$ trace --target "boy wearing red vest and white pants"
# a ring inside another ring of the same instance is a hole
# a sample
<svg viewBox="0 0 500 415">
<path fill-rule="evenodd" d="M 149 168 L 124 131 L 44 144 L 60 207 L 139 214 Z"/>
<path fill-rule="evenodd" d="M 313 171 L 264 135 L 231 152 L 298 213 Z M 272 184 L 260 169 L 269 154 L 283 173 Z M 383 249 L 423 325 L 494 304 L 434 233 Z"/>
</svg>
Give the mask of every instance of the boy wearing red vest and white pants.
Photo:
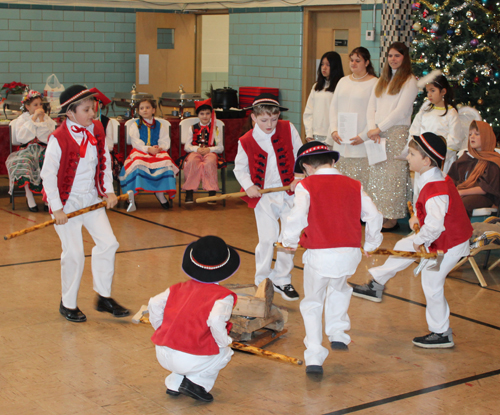
<svg viewBox="0 0 500 415">
<path fill-rule="evenodd" d="M 322 346 L 322 324 L 323 304 L 325 307 L 325 330 L 333 350 L 348 350 L 350 336 L 344 332 L 350 329 L 350 321 L 347 313 L 351 297 L 352 289 L 347 283 L 347 279 L 354 273 L 361 259 L 361 249 L 362 230 L 360 219 L 366 222 L 364 250 L 368 252 L 377 249 L 383 240 L 381 232 L 383 217 L 370 198 L 363 190 L 360 182 L 342 175 L 333 167 L 340 154 L 319 141 L 311 141 L 300 148 L 295 166 L 295 172 L 303 171 L 308 176 L 298 184 L 295 190 L 294 206 L 287 220 L 287 224 L 283 234 L 283 246 L 295 249 L 298 243 L 307 249 L 303 256 L 304 270 L 304 298 L 300 304 L 300 310 L 304 320 L 306 335 L 304 341 L 306 350 L 304 354 L 307 374 L 319 375 L 323 373 L 322 365 L 328 355 L 328 349 Z"/>
<path fill-rule="evenodd" d="M 431 260 L 423 269 L 421 279 L 422 286 L 426 299 L 426 320 L 430 331 L 429 335 L 413 338 L 413 345 L 424 348 L 449 348 L 454 346 L 449 320 L 450 310 L 444 294 L 444 285 L 446 277 L 462 257 L 470 255 L 469 240 L 473 230 L 461 198 L 451 179 L 441 171 L 447 150 L 445 138 L 428 132 L 414 137 L 409 144 L 409 153 L 407 157 L 410 169 L 416 173 L 414 194 L 416 215 L 409 220 L 411 229 L 417 222 L 421 228 L 418 234 L 414 233 L 398 242 L 393 249 L 417 252 L 423 244 L 429 252 L 444 251 L 444 256 L 439 270 L 430 268 L 433 264 Z M 414 262 L 414 259 L 391 257 L 383 265 L 369 270 L 373 278 L 369 283 L 355 286 L 353 295 L 376 302 L 381 302 L 385 284 L 400 271 L 405 269 Z"/>
<path fill-rule="evenodd" d="M 67 214 L 101 202 L 101 198 L 106 198 L 108 210 L 117 204 L 117 199 L 114 193 L 110 154 L 105 144 L 105 132 L 101 123 L 94 120 L 94 96 L 102 94 L 94 88 L 90 90 L 80 85 L 75 85 L 66 89 L 60 96 L 62 106 L 60 115 L 67 115 L 66 119 L 49 138 L 42 171 L 44 199 L 48 202 L 53 217 L 56 221 L 55 229 L 61 240 L 62 247 L 61 264 L 62 296 L 59 311 L 70 322 L 85 322 L 86 317 L 77 306 L 77 298 L 85 261 L 82 233 L 82 225 L 86 228 L 96 243 L 92 251 L 92 269 L 94 288 L 97 294 L 96 310 L 110 313 L 117 317 L 127 316 L 130 312 L 110 297 L 114 272 L 115 254 L 119 245 L 114 235 L 104 208 L 92 211 L 68 220 Z"/>
<path fill-rule="evenodd" d="M 183 394 L 204 402 L 213 402 L 213 396 L 208 392 L 212 389 L 220 370 L 228 364 L 234 351 L 229 347 L 233 340 L 228 334 L 232 325 L 228 322 L 237 299 L 236 294 L 217 284 L 233 275 L 239 267 L 240 261 L 238 253 L 232 248 L 227 246 L 222 239 L 215 236 L 206 236 L 190 244 L 185 251 L 181 268 L 192 280 L 173 285 L 164 292 L 150 299 L 148 307 L 150 321 L 155 331 L 152 340 L 156 347 L 156 355 L 161 366 L 172 372 L 165 380 L 166 393 L 171 396 Z"/>
<path fill-rule="evenodd" d="M 247 195 L 244 199 L 250 208 L 254 208 L 259 241 L 255 251 L 256 270 L 255 282 L 257 286 L 267 277 L 274 283 L 274 291 L 280 293 L 283 299 L 290 301 L 297 301 L 299 296 L 291 283 L 291 272 L 293 268 L 293 253 L 281 251 L 277 253 L 275 267 L 271 269 L 274 252 L 274 243 L 281 240 L 281 234 L 286 225 L 286 219 L 293 205 L 293 192 L 298 181 L 294 176 L 294 165 L 297 152 L 303 143 L 294 125 L 287 121 L 279 120 L 280 111 L 286 111 L 272 94 L 263 93 L 253 101 L 251 117 L 256 126 L 240 138 L 235 164 L 234 174 Z M 291 185 L 291 191 L 261 194 L 257 190 L 284 186 Z"/>
</svg>

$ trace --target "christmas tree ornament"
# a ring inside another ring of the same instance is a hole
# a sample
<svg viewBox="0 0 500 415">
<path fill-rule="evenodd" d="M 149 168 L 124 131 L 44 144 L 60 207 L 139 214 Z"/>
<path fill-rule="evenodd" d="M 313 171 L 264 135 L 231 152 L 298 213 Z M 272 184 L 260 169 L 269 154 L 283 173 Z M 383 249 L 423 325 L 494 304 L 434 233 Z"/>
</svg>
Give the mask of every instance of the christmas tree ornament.
<svg viewBox="0 0 500 415">
<path fill-rule="evenodd" d="M 413 11 L 414 10 L 419 10 L 421 5 L 420 4 L 419 2 L 414 2 L 416 3 L 413 3 L 411 7 Z"/>
<path fill-rule="evenodd" d="M 433 25 L 432 23 L 431 30 L 432 33 L 436 33 L 439 29 L 439 25 L 436 23 L 434 23 Z"/>
<path fill-rule="evenodd" d="M 474 47 L 477 47 L 479 43 L 478 39 L 473 39 L 470 41 L 470 45 Z"/>
<path fill-rule="evenodd" d="M 451 59 L 451 55 L 449 54 L 447 54 L 446 57 L 447 60 L 450 60 Z"/>
<path fill-rule="evenodd" d="M 424 28 L 423 26 L 422 31 L 426 33 L 428 32 L 428 29 L 425 27 Z"/>
<path fill-rule="evenodd" d="M 422 26 L 420 22 L 417 22 L 413 24 L 412 28 L 414 31 L 418 31 L 420 30 Z"/>
<path fill-rule="evenodd" d="M 500 72 L 495 72 L 494 76 L 495 78 L 499 78 L 500 76 Z"/>
<path fill-rule="evenodd" d="M 479 77 L 475 77 L 473 81 L 475 84 L 479 83 Z"/>
<path fill-rule="evenodd" d="M 448 24 L 450 24 L 448 25 L 452 27 L 455 26 L 456 22 L 454 18 L 453 17 L 449 20 Z"/>
<path fill-rule="evenodd" d="M 455 30 L 455 35 L 460 36 L 462 32 L 461 28 L 460 27 L 456 29 Z"/>
<path fill-rule="evenodd" d="M 423 17 L 424 19 L 427 18 L 428 14 L 429 16 L 429 12 L 426 8 L 423 12 Z"/>
<path fill-rule="evenodd" d="M 447 32 L 448 35 L 451 36 L 454 34 L 454 30 L 452 29 L 448 29 Z"/>
<path fill-rule="evenodd" d="M 418 40 L 414 39 L 413 38 L 412 43 L 413 45 L 417 45 L 418 44 Z"/>
<path fill-rule="evenodd" d="M 446 66 L 443 70 L 443 72 L 447 77 L 450 73 L 450 71 L 448 67 Z"/>
<path fill-rule="evenodd" d="M 469 11 L 466 12 L 466 16 L 469 20 L 473 21 L 475 18 L 475 16 L 473 12 L 469 10 Z"/>
<path fill-rule="evenodd" d="M 479 105 L 483 105 L 484 102 L 482 98 L 479 98 L 477 101 L 477 102 Z"/>
</svg>

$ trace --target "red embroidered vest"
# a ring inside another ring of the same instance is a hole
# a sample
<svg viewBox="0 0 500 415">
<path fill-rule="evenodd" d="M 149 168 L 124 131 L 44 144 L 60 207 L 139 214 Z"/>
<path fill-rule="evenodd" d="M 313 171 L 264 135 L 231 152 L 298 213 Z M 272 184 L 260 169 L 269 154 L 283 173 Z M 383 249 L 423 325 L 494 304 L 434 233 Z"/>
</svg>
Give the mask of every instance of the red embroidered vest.
<svg viewBox="0 0 500 415">
<path fill-rule="evenodd" d="M 80 148 L 76 141 L 73 139 L 65 121 L 54 131 L 53 135 L 57 139 L 61 152 L 60 164 L 57 176 L 57 184 L 61 201 L 64 207 L 70 195 L 72 186 L 75 178 L 76 172 L 80 159 Z M 105 132 L 101 123 L 93 120 L 94 126 L 93 134 L 97 141 L 97 150 L 98 162 L 96 168 L 95 179 L 95 183 L 98 194 L 102 197 L 105 197 L 104 182 L 104 172 L 106 167 L 105 146 Z M 46 202 L 46 196 L 44 192 L 44 199 Z"/>
<path fill-rule="evenodd" d="M 449 195 L 449 203 L 448 210 L 445 216 L 444 223 L 445 230 L 441 234 L 429 247 L 429 252 L 435 252 L 440 249 L 446 253 L 449 249 L 466 241 L 472 236 L 473 229 L 460 196 L 452 180 L 447 175 L 444 181 L 431 182 L 425 185 L 422 189 L 416 202 L 417 216 L 422 227 L 426 216 L 425 203 L 431 198 L 442 195 Z"/>
<path fill-rule="evenodd" d="M 276 158 L 279 173 L 283 186 L 290 185 L 294 179 L 294 170 L 295 156 L 292 141 L 290 122 L 281 120 L 278 120 L 275 133 L 271 138 L 272 143 Z M 255 185 L 262 189 L 264 188 L 265 176 L 267 165 L 268 154 L 259 146 L 253 137 L 253 130 L 250 130 L 240 138 L 240 142 L 248 158 L 249 168 L 252 181 Z M 250 208 L 254 208 L 261 198 L 250 198 L 246 196 L 241 198 L 246 202 Z M 290 191 L 286 192 L 290 195 L 294 193 Z"/>
<path fill-rule="evenodd" d="M 216 301 L 232 295 L 236 305 L 237 295 L 228 289 L 216 284 L 205 284 L 192 280 L 176 284 L 171 287 L 164 312 L 162 325 L 157 329 L 151 338 L 154 344 L 191 354 L 203 356 L 219 354 L 219 347 L 215 341 L 207 324 L 208 317 Z"/>
<path fill-rule="evenodd" d="M 322 249 L 348 247 L 360 248 L 362 236 L 360 219 L 361 215 L 361 183 L 348 177 L 340 175 L 325 175 L 319 174 L 307 177 L 300 182 L 305 189 L 310 193 L 310 206 L 308 216 L 308 225 L 304 230 L 299 243 L 302 247 L 313 249 Z"/>
<path fill-rule="evenodd" d="M 209 125 L 203 126 L 199 124 L 201 123 L 195 123 L 192 128 L 193 132 L 192 145 L 197 146 L 201 144 L 200 140 L 202 135 L 203 130 L 206 130 L 206 141 L 204 145 L 207 147 L 209 146 L 209 139 L 211 123 Z"/>
</svg>

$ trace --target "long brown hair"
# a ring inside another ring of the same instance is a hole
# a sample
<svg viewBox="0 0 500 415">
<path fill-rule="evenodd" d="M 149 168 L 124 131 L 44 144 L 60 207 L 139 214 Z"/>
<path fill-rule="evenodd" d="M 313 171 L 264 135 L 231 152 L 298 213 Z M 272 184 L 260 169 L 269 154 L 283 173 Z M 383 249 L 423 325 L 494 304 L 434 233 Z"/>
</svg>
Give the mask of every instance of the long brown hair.
<svg viewBox="0 0 500 415">
<path fill-rule="evenodd" d="M 361 46 L 354 49 L 350 52 L 349 57 L 350 59 L 353 55 L 357 55 L 365 61 L 365 62 L 368 61 L 369 63 L 366 68 L 366 70 L 369 75 L 376 76 L 376 74 L 371 61 L 371 56 L 369 50 Z"/>
<path fill-rule="evenodd" d="M 399 93 L 402 87 L 409 78 L 413 75 L 408 47 L 404 44 L 400 42 L 396 42 L 391 44 L 387 53 L 387 57 L 390 51 L 394 49 L 395 50 L 404 56 L 402 64 L 395 74 L 393 79 L 392 71 L 387 58 L 385 63 L 380 77 L 375 89 L 375 93 L 376 97 L 379 97 L 386 92 L 390 95 L 395 95 Z"/>
</svg>

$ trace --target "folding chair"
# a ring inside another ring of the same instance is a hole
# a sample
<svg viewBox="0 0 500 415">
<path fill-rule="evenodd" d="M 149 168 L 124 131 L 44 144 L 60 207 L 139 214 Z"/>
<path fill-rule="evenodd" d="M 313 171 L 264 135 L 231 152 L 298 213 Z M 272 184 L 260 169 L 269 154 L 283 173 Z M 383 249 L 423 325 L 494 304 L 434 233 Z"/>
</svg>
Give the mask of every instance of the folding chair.
<svg viewBox="0 0 500 415">
<path fill-rule="evenodd" d="M 179 158 L 181 157 L 183 152 L 184 146 L 188 140 L 189 136 L 189 128 L 200 121 L 198 117 L 191 117 L 182 120 L 179 124 Z M 217 193 L 226 194 L 226 167 L 219 169 L 221 172 L 221 190 Z M 224 147 L 225 133 L 225 124 L 221 120 L 217 119 L 216 122 L 216 126 L 222 133 L 222 143 Z M 182 174 L 182 170 L 179 166 L 179 171 L 178 192 L 179 198 L 178 203 L 181 207 L 181 200 Z M 207 192 L 198 190 L 194 193 L 207 193 Z M 226 201 L 223 199 L 223 206 L 226 206 Z M 222 154 L 225 159 L 225 149 Z"/>
<path fill-rule="evenodd" d="M 15 147 L 17 147 L 22 145 L 22 143 L 18 142 L 16 138 L 16 123 L 18 119 L 19 118 L 17 118 L 9 122 L 9 154 L 12 154 L 14 146 Z M 15 210 L 15 196 L 18 196 L 25 195 L 25 191 L 18 189 L 16 190 L 14 186 L 12 193 L 12 195 L 10 195 L 12 206 L 12 210 Z"/>
<path fill-rule="evenodd" d="M 115 144 L 117 147 L 117 151 L 118 155 L 120 153 L 120 149 L 119 134 L 120 124 L 118 120 L 111 118 L 108 120 L 112 127 L 112 135 L 111 140 L 106 140 L 106 145 L 108 146 L 108 150 L 110 151 L 114 150 Z M 117 181 L 117 194 L 120 195 L 121 193 L 121 189 L 118 179 Z"/>
</svg>

